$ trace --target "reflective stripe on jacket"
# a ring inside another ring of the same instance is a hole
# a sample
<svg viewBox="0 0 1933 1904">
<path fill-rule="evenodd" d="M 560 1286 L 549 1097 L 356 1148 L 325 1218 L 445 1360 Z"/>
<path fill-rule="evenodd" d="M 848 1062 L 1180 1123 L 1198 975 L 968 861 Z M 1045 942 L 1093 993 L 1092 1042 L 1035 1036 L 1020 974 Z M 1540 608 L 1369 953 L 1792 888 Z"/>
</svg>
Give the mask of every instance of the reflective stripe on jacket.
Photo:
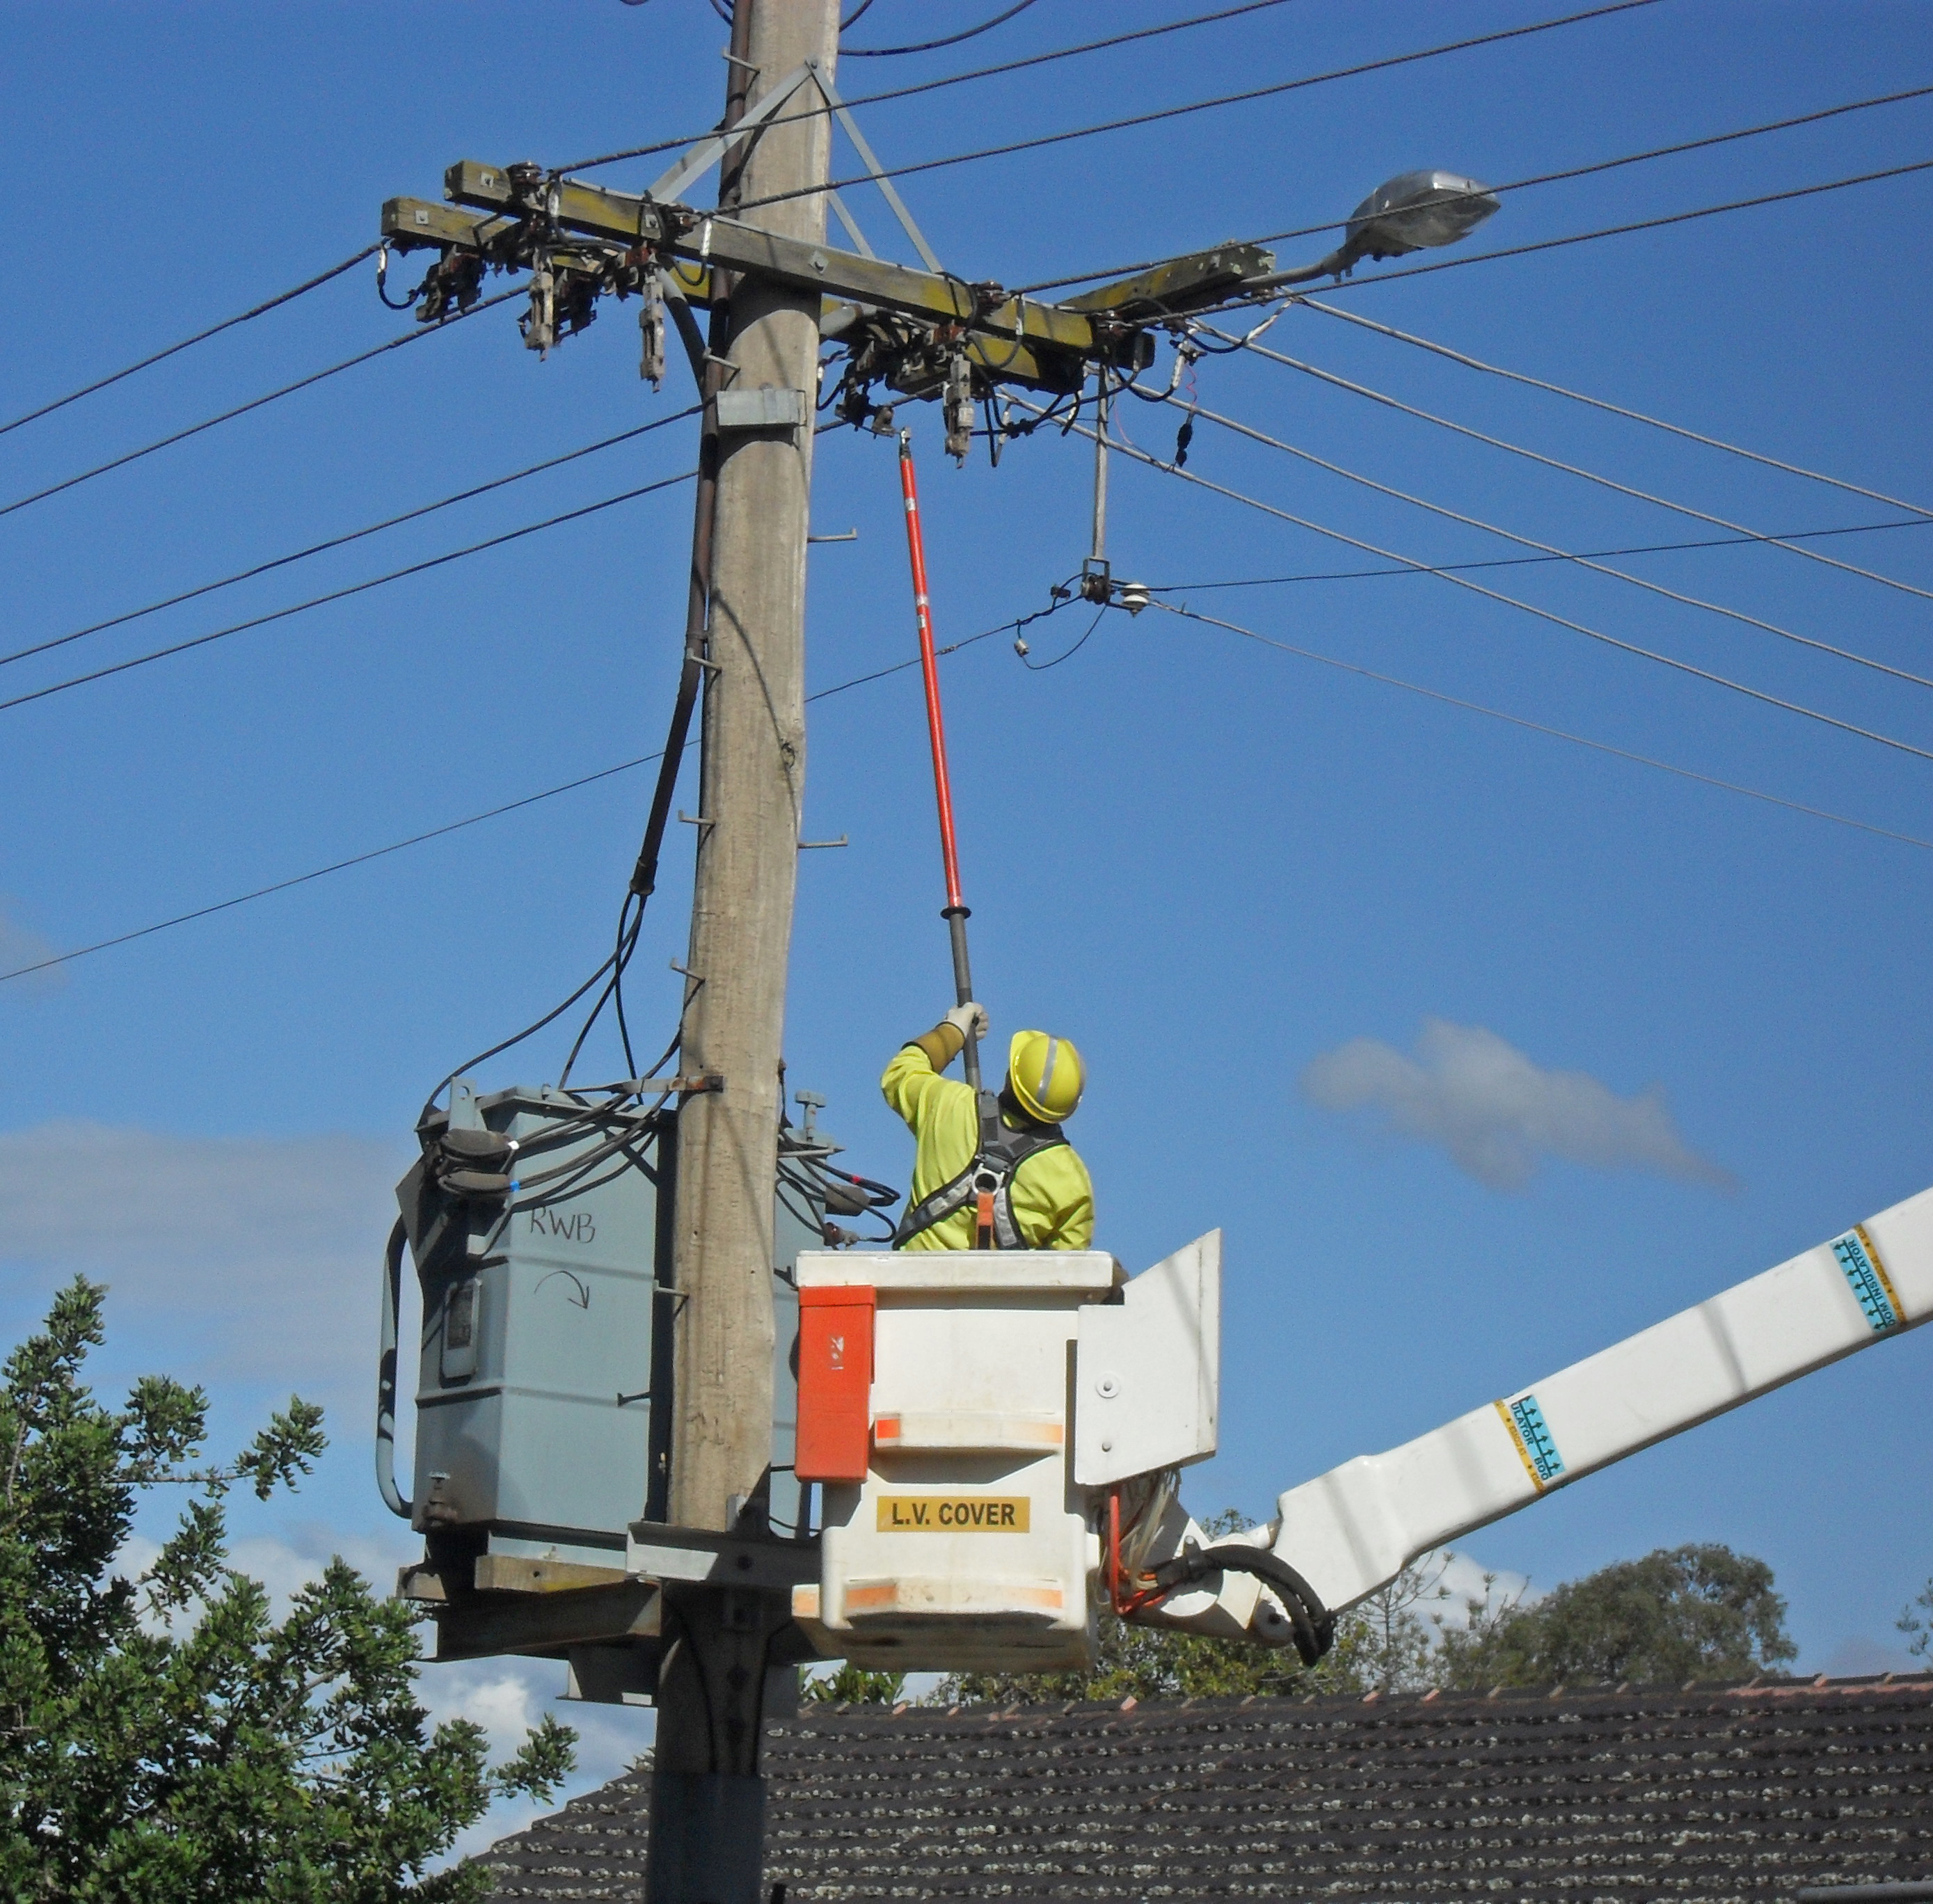
<svg viewBox="0 0 1933 1904">
<path fill-rule="evenodd" d="M 912 1129 L 917 1148 L 908 1206 L 918 1202 L 963 1170 L 979 1148 L 979 1126 L 975 1094 L 969 1085 L 939 1075 L 927 1053 L 918 1044 L 908 1044 L 895 1054 L 881 1079 L 885 1101 Z M 1072 1148 L 1061 1145 L 1025 1160 L 1015 1175 L 1011 1190 L 1012 1209 L 1023 1238 L 1031 1248 L 1086 1249 L 1092 1247 L 1093 1192 L 1087 1169 Z M 906 1241 L 908 1250 L 965 1250 L 975 1246 L 975 1210 L 970 1204 Z"/>
</svg>

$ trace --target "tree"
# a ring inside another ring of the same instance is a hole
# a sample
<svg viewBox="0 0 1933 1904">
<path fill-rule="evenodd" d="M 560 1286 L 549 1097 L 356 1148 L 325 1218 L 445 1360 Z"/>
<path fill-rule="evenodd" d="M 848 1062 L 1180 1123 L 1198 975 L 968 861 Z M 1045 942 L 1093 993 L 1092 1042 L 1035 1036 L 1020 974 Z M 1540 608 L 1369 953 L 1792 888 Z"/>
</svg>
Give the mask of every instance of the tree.
<svg viewBox="0 0 1933 1904">
<path fill-rule="evenodd" d="M 325 1445 L 320 1410 L 296 1400 L 229 1466 L 201 1466 L 207 1397 L 164 1377 L 143 1378 L 118 1412 L 100 1405 L 81 1379 L 88 1352 L 101 1343 L 104 1289 L 80 1278 L 57 1297 L 44 1329 L 13 1352 L 0 1381 L 0 1894 L 23 1904 L 205 1904 L 236 1899 L 281 1904 L 376 1904 L 475 1899 L 489 1888 L 488 1873 L 464 1866 L 423 1874 L 499 1794 L 548 1796 L 572 1766 L 573 1735 L 547 1716 L 510 1764 L 491 1772 L 481 1728 L 452 1720 L 425 1736 L 426 1713 L 415 1698 L 415 1609 L 382 1599 L 338 1557 L 275 1623 L 264 1587 L 227 1566 L 224 1497 L 239 1481 L 264 1499 L 308 1472 Z M 142 1498 L 166 1488 L 185 1495 L 176 1529 L 147 1569 L 131 1575 L 117 1568 Z"/>
<path fill-rule="evenodd" d="M 1535 1605 L 1473 1602 L 1470 1628 L 1444 1633 L 1439 1668 L 1440 1683 L 1460 1687 L 1631 1681 L 1662 1683 L 1744 1677 L 1790 1662 L 1797 1652 L 1784 1626 L 1787 1602 L 1774 1590 L 1772 1571 L 1764 1562 L 1718 1545 L 1689 1545 L 1616 1563 L 1560 1587 Z"/>
<path fill-rule="evenodd" d="M 833 1673 L 805 1678 L 801 1689 L 801 1698 L 807 1703 L 858 1704 L 891 1707 L 900 1701 L 903 1695 L 906 1674 L 868 1669 L 843 1661 Z"/>
<path fill-rule="evenodd" d="M 1897 1629 L 1908 1638 L 1908 1653 L 1924 1661 L 1933 1657 L 1933 1578 L 1929 1578 L 1919 1594 L 1904 1608 L 1896 1623 Z"/>
<path fill-rule="evenodd" d="M 1314 1669 L 1304 1668 L 1295 1652 L 1129 1623 L 1105 1611 L 1099 1620 L 1097 1659 L 1093 1668 L 1051 1674 L 970 1673 L 948 1676 L 932 1695 L 942 1704 L 1016 1703 L 1134 1698 L 1267 1696 L 1405 1689 L 1426 1683 L 1430 1636 L 1414 1609 L 1426 1599 L 1446 1597 L 1436 1569 L 1412 1569 L 1339 1620 L 1333 1647 Z M 1204 1531 L 1212 1539 L 1243 1530 L 1254 1524 L 1231 1508 L 1207 1521 Z"/>
</svg>

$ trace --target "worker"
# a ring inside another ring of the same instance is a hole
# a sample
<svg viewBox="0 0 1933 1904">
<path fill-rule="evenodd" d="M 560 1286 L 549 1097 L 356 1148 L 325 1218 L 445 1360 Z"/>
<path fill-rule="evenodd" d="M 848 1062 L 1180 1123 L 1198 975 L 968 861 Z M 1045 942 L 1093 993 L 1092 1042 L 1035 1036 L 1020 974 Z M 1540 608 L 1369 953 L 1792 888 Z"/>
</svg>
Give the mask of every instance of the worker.
<svg viewBox="0 0 1933 1904">
<path fill-rule="evenodd" d="M 911 1128 L 917 1145 L 909 1207 L 894 1238 L 894 1247 L 932 1250 L 1002 1248 L 1087 1250 L 1092 1244 L 1093 1193 L 1087 1170 L 1063 1133 L 1060 1123 L 1076 1109 L 1084 1084 L 1083 1063 L 1072 1043 L 1037 1030 L 1018 1031 L 1011 1039 L 1007 1075 L 997 1095 L 941 1075 L 971 1037 L 984 1039 L 990 1023 L 984 1008 L 971 1002 L 952 1009 L 933 1030 L 903 1046 L 887 1066 L 881 1082 L 887 1102 Z"/>
</svg>

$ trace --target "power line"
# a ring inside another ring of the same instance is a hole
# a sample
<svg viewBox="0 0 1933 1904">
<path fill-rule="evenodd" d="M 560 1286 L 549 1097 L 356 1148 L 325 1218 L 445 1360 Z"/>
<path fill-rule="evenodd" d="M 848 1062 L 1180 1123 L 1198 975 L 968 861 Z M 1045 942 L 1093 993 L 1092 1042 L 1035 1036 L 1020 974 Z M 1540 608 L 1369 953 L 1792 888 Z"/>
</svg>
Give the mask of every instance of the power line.
<svg viewBox="0 0 1933 1904">
<path fill-rule="evenodd" d="M 1303 573 L 1228 580 L 1160 585 L 1159 592 L 1182 593 L 1387 577 L 1413 577 L 1422 574 L 1545 565 L 1571 561 L 1579 558 L 1563 553 L 1482 559 L 1458 563 Z M 1580 552 L 1582 557 L 1592 558 L 1745 546 L 1775 538 L 1752 534 L 1621 546 Z M 1930 526 L 1925 518 L 1910 519 L 1783 533 L 1776 539 L 1787 540 L 1865 534 L 1900 528 L 1919 528 Z"/>
<path fill-rule="evenodd" d="M 1607 159 L 1526 176 L 1483 188 L 1485 194 L 1493 197 L 1582 178 L 1805 125 L 1855 113 L 1933 95 L 1933 86 L 1922 86 L 1810 111 L 1805 113 L 1622 155 Z M 1011 293 L 1018 296 L 1139 273 L 1168 261 L 1156 257 L 1021 286 Z M 1293 239 L 1317 236 L 1344 227 L 1349 221 L 1345 217 L 1271 233 L 1245 242 L 1257 245 L 1267 245 Z"/>
<path fill-rule="evenodd" d="M 71 951 L 0 973 L 0 984 L 29 976 L 359 866 L 659 761 L 664 752 L 659 750 L 442 825 L 249 891 Z M 807 696 L 808 705 L 918 666 L 920 660 L 917 655 Z M 1029 616 L 1006 622 L 936 650 L 942 657 L 976 645 L 1039 616 Z M 1057 603 L 1042 613 L 1051 614 L 1065 603 Z"/>
<path fill-rule="evenodd" d="M 1291 0 L 1246 0 L 1246 3 L 963 72 L 855 96 L 843 101 L 848 110 L 915 96 L 960 84 L 996 77 L 1228 20 L 1289 4 Z M 685 149 L 716 134 L 719 128 L 714 128 L 573 161 L 558 169 L 561 173 L 575 173 L 622 161 Z M 825 102 L 800 112 L 777 115 L 762 123 L 766 131 L 827 116 L 834 110 Z"/>
<path fill-rule="evenodd" d="M 1185 482 L 1196 485 L 1315 534 L 1383 558 L 1433 574 L 1455 585 L 1546 621 L 1600 643 L 1897 751 L 1933 762 L 1933 751 L 1857 725 L 1658 651 L 1651 650 L 1469 579 L 1467 576 L 1429 565 L 1300 516 L 1159 459 L 1129 444 L 1115 443 L 1115 451 Z M 1092 429 L 1069 422 L 1072 432 L 1093 441 Z M 1016 397 L 1017 405 L 1039 414 L 1038 407 Z"/>
<path fill-rule="evenodd" d="M 861 185 L 879 177 L 901 177 L 1006 155 L 1270 98 L 1314 86 L 1529 36 L 1657 4 L 1658 0 L 1606 0 L 1606 3 L 1569 14 L 1272 84 L 933 159 L 907 164 L 747 200 L 737 208 L 737 215 L 773 203 Z"/>
<path fill-rule="evenodd" d="M 1933 519 L 1933 511 L 1889 495 L 1744 447 L 1631 408 L 1590 396 L 1552 382 L 1480 359 L 1447 346 L 1308 297 L 1297 300 L 1306 308 L 1405 343 L 1476 370 L 1559 396 L 1758 464 L 1910 512 L 1922 518 Z"/>
<path fill-rule="evenodd" d="M 1164 400 L 1246 438 L 1291 456 L 1382 495 L 1466 526 L 1540 552 L 1545 558 L 1570 563 L 1673 601 L 1731 619 L 1793 642 L 1931 690 L 1933 680 L 1826 642 L 1808 637 L 1764 619 L 1606 566 L 1599 561 L 1519 534 L 1387 485 L 1233 419 L 1174 397 Z"/>
<path fill-rule="evenodd" d="M 1247 339 L 1240 346 L 1252 353 L 1438 427 L 1591 483 L 1628 498 L 1760 541 L 1808 559 L 1923 599 L 1933 600 L 1933 591 L 1808 549 L 1749 530 L 1745 525 L 1661 496 L 1444 417 Z M 1204 326 L 1211 335 L 1225 338 L 1227 334 Z"/>
<path fill-rule="evenodd" d="M 0 713 L 209 645 L 235 634 L 289 618 L 311 609 L 338 601 L 583 518 L 692 479 L 697 471 L 690 469 L 626 492 L 269 612 L 0 701 Z"/>
<path fill-rule="evenodd" d="M 515 471 L 370 524 L 80 628 L 0 656 L 1 667 L 197 598 L 437 512 L 642 436 L 697 414 L 701 406 L 694 406 L 537 462 Z"/>
<path fill-rule="evenodd" d="M 1018 3 L 976 26 L 947 37 L 897 47 L 875 48 L 840 48 L 840 57 L 885 57 L 918 53 L 943 48 L 976 38 L 1005 23 L 1035 4 L 1035 0 L 1018 0 Z"/>
<path fill-rule="evenodd" d="M 1924 850 L 1933 850 L 1931 841 L 1693 770 L 1519 716 L 1272 637 L 1239 624 L 1156 599 L 1149 605 L 1192 621 L 1228 630 L 1264 645 L 1447 705 L 1700 784 Z"/>
<path fill-rule="evenodd" d="M 1431 273 L 1527 255 L 1609 238 L 1683 224 L 1730 212 L 1804 198 L 1932 170 L 1932 158 L 1825 182 L 1503 248 L 1349 278 L 1325 288 L 1327 295 Z"/>
<path fill-rule="evenodd" d="M 437 323 L 413 329 L 365 351 L 27 495 L 0 506 L 0 516 L 5 516 L 150 455 L 389 352 L 419 340 L 524 293 L 514 289 L 498 293 Z"/>
<path fill-rule="evenodd" d="M 229 317 L 1 425 L 1 435 L 46 416 L 216 335 L 258 317 L 330 281 L 374 254 L 380 247 L 371 244 L 317 275 L 245 311 Z"/>
</svg>

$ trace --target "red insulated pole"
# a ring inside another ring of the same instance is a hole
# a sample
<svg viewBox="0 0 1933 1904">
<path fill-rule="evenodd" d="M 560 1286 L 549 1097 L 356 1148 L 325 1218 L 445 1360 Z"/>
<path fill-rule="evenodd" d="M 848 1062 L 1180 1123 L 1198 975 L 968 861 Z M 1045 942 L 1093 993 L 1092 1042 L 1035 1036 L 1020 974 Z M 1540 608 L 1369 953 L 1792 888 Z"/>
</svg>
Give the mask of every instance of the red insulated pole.
<svg viewBox="0 0 1933 1904">
<path fill-rule="evenodd" d="M 923 540 L 909 432 L 899 435 L 899 462 L 947 897 L 942 915 L 948 922 L 957 1002 L 964 1004 L 973 997 L 965 922 L 970 913 L 962 896 Z M 980 1073 L 976 1039 L 969 1035 L 963 1055 L 967 1082 L 977 1090 L 980 1086 Z"/>
</svg>

